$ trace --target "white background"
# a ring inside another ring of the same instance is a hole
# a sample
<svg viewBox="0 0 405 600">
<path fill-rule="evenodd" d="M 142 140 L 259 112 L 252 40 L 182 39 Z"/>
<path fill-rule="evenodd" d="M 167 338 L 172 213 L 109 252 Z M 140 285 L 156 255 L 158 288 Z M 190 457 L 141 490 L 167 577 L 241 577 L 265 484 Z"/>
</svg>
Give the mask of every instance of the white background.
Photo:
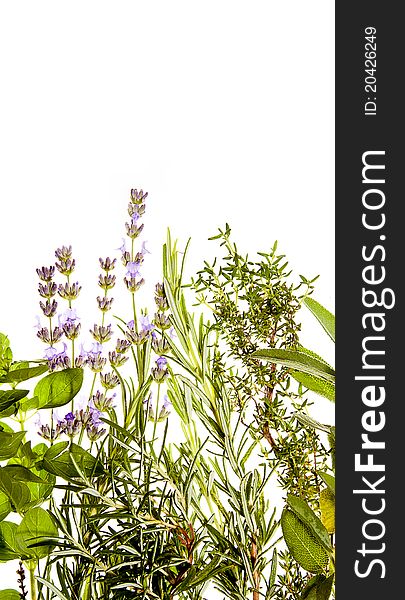
<svg viewBox="0 0 405 600">
<path fill-rule="evenodd" d="M 144 275 L 151 286 L 160 279 L 161 246 L 168 226 L 182 247 L 192 237 L 187 273 L 194 273 L 206 258 L 212 259 L 219 246 L 206 240 L 228 221 L 240 249 L 254 257 L 256 251 L 268 251 L 276 238 L 293 271 L 310 277 L 320 274 L 314 297 L 334 311 L 334 3 L 323 0 L 281 2 L 268 0 L 142 1 L 10 1 L 0 3 L 1 92 L 0 97 L 0 283 L 0 331 L 9 334 L 16 359 L 39 357 L 43 350 L 33 327 L 38 310 L 36 267 L 51 264 L 55 247 L 71 243 L 78 263 L 77 278 L 83 286 L 78 312 L 90 328 L 97 318 L 95 302 L 99 256 L 113 255 L 123 236 L 129 190 L 132 186 L 149 191 L 144 237 L 150 250 Z M 304 320 L 304 341 L 333 361 L 333 350 L 311 318 Z M 15 586 L 14 562 L 0 567 L 10 586 Z M 330 422 L 331 408 L 321 401 Z"/>
</svg>

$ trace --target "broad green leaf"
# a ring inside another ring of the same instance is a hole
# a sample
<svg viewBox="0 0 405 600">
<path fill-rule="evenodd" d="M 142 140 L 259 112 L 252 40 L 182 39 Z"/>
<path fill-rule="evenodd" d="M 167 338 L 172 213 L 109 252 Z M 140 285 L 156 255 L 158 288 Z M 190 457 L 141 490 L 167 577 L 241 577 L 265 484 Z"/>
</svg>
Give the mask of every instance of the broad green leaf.
<svg viewBox="0 0 405 600">
<path fill-rule="evenodd" d="M 20 401 L 19 406 L 20 410 L 24 412 L 28 412 L 33 410 L 37 410 L 41 407 L 39 405 L 39 401 L 38 397 L 34 396 L 30 398 L 26 398 Z"/>
<path fill-rule="evenodd" d="M 42 463 L 42 459 L 49 447 L 44 443 L 40 443 L 31 450 L 30 442 L 27 442 L 24 446 L 20 454 L 23 454 L 23 459 L 20 458 L 21 462 L 24 466 L 28 466 L 32 474 L 38 478 L 37 482 L 30 481 L 27 483 L 31 496 L 28 508 L 41 505 L 51 494 L 56 482 L 56 476 L 39 467 Z M 15 461 L 15 458 L 11 460 Z"/>
<path fill-rule="evenodd" d="M 2 491 L 0 491 L 0 521 L 4 520 L 8 515 L 10 513 L 12 509 L 10 501 L 7 495 Z"/>
<path fill-rule="evenodd" d="M 20 445 L 25 436 L 25 432 L 21 432 L 11 433 L 3 431 L 0 431 L 0 460 L 4 460 L 9 459 L 16 455 L 18 451 Z"/>
<path fill-rule="evenodd" d="M 53 519 L 48 512 L 38 506 L 29 510 L 24 516 L 16 531 L 15 536 L 17 547 L 25 557 L 39 559 L 48 555 L 56 544 L 43 545 L 47 538 L 54 538 L 58 537 L 58 530 Z"/>
<path fill-rule="evenodd" d="M 12 416 L 13 416 L 17 413 L 18 409 L 17 404 L 13 403 L 14 404 L 10 404 L 8 408 L 3 409 L 0 413 L 0 417 L 2 418 L 6 418 Z"/>
<path fill-rule="evenodd" d="M 304 301 L 305 304 L 319 322 L 331 339 L 335 342 L 335 316 L 318 302 L 312 298 L 308 297 Z"/>
<path fill-rule="evenodd" d="M 21 600 L 21 596 L 16 590 L 12 589 L 6 589 L 4 590 L 0 590 L 0 600 Z"/>
<path fill-rule="evenodd" d="M 0 491 L 4 492 L 9 499 L 13 510 L 20 512 L 23 511 L 30 501 L 31 498 L 29 489 L 26 483 L 24 482 L 15 481 L 3 468 L 0 468 Z"/>
<path fill-rule="evenodd" d="M 281 519 L 281 523 L 284 539 L 291 553 L 303 569 L 312 573 L 325 573 L 329 562 L 329 557 L 328 553 L 323 546 L 315 537 L 310 528 L 302 522 L 295 512 L 285 508 L 282 513 Z"/>
<path fill-rule="evenodd" d="M 51 373 L 40 380 L 35 387 L 34 394 L 38 399 L 38 408 L 54 408 L 65 405 L 73 399 L 80 390 L 83 382 L 83 370 L 78 368 L 68 368 L 58 372 Z"/>
<path fill-rule="evenodd" d="M 328 487 L 320 491 L 320 500 L 321 520 L 326 529 L 329 534 L 335 533 L 335 495 Z"/>
<path fill-rule="evenodd" d="M 333 494 L 335 494 L 335 477 L 323 471 L 319 471 L 318 473 Z"/>
<path fill-rule="evenodd" d="M 17 529 L 17 524 L 12 522 L 6 521 L 2 521 L 0 524 L 0 562 L 5 562 L 21 557 L 18 553 L 15 548 L 15 533 Z"/>
<path fill-rule="evenodd" d="M 316 600 L 316 592 L 317 584 L 325 580 L 326 578 L 324 574 L 319 574 L 312 577 L 307 583 L 302 591 L 300 600 L 311 600 Z"/>
<path fill-rule="evenodd" d="M 0 377 L 5 374 L 8 370 L 11 364 L 13 358 L 8 337 L 4 334 L 0 332 Z"/>
<path fill-rule="evenodd" d="M 310 579 L 303 591 L 301 596 L 301 600 L 329 600 L 334 580 L 334 576 L 333 574 L 328 577 L 321 574 L 319 574 Z"/>
<path fill-rule="evenodd" d="M 34 474 L 31 470 L 21 465 L 14 464 L 10 465 L 7 465 L 1 468 L 3 473 L 7 473 L 13 480 L 18 481 L 39 483 L 43 483 L 42 482 L 39 477 Z"/>
<path fill-rule="evenodd" d="M 22 445 L 21 445 L 16 456 L 9 460 L 9 464 L 13 464 L 21 465 L 29 469 L 36 464 L 39 459 L 39 455 L 32 450 L 31 445 L 31 441 L 28 441 Z"/>
<path fill-rule="evenodd" d="M 50 447 L 44 455 L 42 462 L 43 468 L 49 473 L 68 479 L 80 476 L 76 464 L 80 470 L 85 476 L 100 475 L 104 472 L 101 463 L 88 452 L 77 445 L 73 443 L 69 449 L 69 442 L 60 442 Z"/>
<path fill-rule="evenodd" d="M 319 582 L 317 586 L 317 593 L 316 600 L 329 600 L 332 590 L 332 588 L 334 580 L 334 574 L 332 574 L 323 581 Z"/>
<path fill-rule="evenodd" d="M 329 553 L 332 549 L 328 533 L 321 521 L 307 503 L 301 498 L 291 495 L 287 495 L 287 501 L 288 507 L 292 510 L 305 525 L 310 529 L 312 534 L 316 539 Z"/>
<path fill-rule="evenodd" d="M 291 374 L 294 379 L 305 387 L 314 392 L 324 397 L 333 402 L 335 401 L 335 385 L 329 381 L 313 375 L 306 373 L 302 373 L 298 371 L 292 371 Z"/>
<path fill-rule="evenodd" d="M 39 365 L 39 366 L 10 370 L 7 374 L 0 377 L 0 383 L 12 383 L 17 384 L 26 380 L 37 377 L 48 371 L 48 365 Z"/>
<path fill-rule="evenodd" d="M 48 472 L 43 469 L 32 468 L 32 472 L 37 475 L 41 483 L 30 482 L 27 484 L 30 491 L 31 497 L 29 505 L 31 507 L 37 506 L 42 504 L 51 494 L 54 488 L 56 481 L 56 476 Z"/>
<path fill-rule="evenodd" d="M 25 369 L 29 367 L 29 361 L 14 361 L 10 366 L 9 371 L 13 371 L 21 369 Z"/>
<path fill-rule="evenodd" d="M 30 392 L 27 390 L 11 389 L 13 390 L 0 390 L 0 414 L 5 410 L 26 396 Z"/>
<path fill-rule="evenodd" d="M 3 432 L 14 433 L 13 429 L 6 423 L 4 421 L 0 421 L 0 432 L 5 431 Z"/>
<path fill-rule="evenodd" d="M 333 368 L 329 366 L 324 362 L 304 352 L 298 350 L 276 349 L 264 349 L 253 352 L 252 357 L 269 361 L 276 364 L 280 364 L 284 366 L 303 373 L 307 373 L 333 383 L 335 382 L 335 372 Z"/>
</svg>

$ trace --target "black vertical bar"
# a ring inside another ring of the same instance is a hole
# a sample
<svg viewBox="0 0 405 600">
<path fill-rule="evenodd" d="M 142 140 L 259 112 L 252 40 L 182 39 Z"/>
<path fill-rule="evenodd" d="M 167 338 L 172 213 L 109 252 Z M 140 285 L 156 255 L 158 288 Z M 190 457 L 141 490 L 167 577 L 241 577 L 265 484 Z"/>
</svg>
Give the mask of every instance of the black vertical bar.
<svg viewBox="0 0 405 600">
<path fill-rule="evenodd" d="M 405 172 L 403 143 L 404 133 L 404 25 L 400 15 L 401 3 L 392 1 L 357 0 L 353 2 L 336 2 L 336 320 L 337 327 L 336 354 L 337 495 L 336 500 L 336 598 L 364 599 L 368 600 L 399 597 L 403 572 L 402 538 L 405 530 L 403 523 L 403 465 L 405 360 L 403 346 L 405 326 L 402 314 L 404 281 L 404 220 L 402 216 L 405 199 L 402 177 Z"/>
</svg>

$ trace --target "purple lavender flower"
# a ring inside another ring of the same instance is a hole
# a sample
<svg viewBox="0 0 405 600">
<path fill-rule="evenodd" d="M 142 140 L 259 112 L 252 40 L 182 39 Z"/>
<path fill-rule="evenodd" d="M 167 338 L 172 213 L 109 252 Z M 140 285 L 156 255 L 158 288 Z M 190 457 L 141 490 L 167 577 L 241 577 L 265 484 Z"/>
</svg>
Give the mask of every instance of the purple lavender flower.
<svg viewBox="0 0 405 600">
<path fill-rule="evenodd" d="M 109 361 L 111 365 L 112 366 L 117 368 L 121 366 L 128 360 L 128 356 L 123 355 L 122 353 L 118 353 L 115 351 L 110 351 L 109 354 Z"/>
<path fill-rule="evenodd" d="M 77 312 L 75 308 L 69 308 L 65 310 L 65 311 L 62 315 L 58 315 L 59 326 L 62 327 L 67 323 L 74 323 L 78 320 L 80 320 L 78 316 L 77 317 Z"/>
<path fill-rule="evenodd" d="M 102 351 L 102 344 L 98 342 L 93 342 L 90 349 L 87 353 L 87 355 L 96 356 L 94 355 L 99 355 Z"/>
<path fill-rule="evenodd" d="M 63 342 L 64 349 L 62 351 L 55 354 L 48 360 L 48 367 L 50 371 L 54 371 L 59 368 L 63 369 L 70 368 L 71 364 L 70 359 L 66 353 L 67 347 L 66 343 Z"/>
<path fill-rule="evenodd" d="M 35 422 L 37 428 L 37 432 L 40 436 L 49 441 L 53 441 L 57 439 L 63 432 L 63 431 L 59 423 L 56 424 L 56 426 L 51 428 L 48 424 L 41 423 L 41 419 L 39 415 Z"/>
<path fill-rule="evenodd" d="M 169 345 L 167 341 L 164 337 L 159 337 L 155 334 L 153 335 L 152 336 L 152 348 L 155 353 L 159 355 L 166 354 L 169 350 Z"/>
<path fill-rule="evenodd" d="M 144 226 L 143 222 L 141 225 L 137 226 L 136 223 L 131 220 L 131 224 L 125 223 L 126 230 L 127 234 L 128 237 L 133 240 L 137 238 L 141 233 L 143 230 Z"/>
<path fill-rule="evenodd" d="M 126 265 L 127 270 L 126 275 L 126 276 L 131 278 L 140 277 L 141 275 L 139 269 L 140 265 L 138 262 L 134 261 L 129 261 Z"/>
<path fill-rule="evenodd" d="M 103 387 L 108 390 L 112 389 L 118 385 L 120 384 L 120 380 L 118 376 L 114 373 L 110 372 L 110 373 L 100 374 L 100 382 Z"/>
<path fill-rule="evenodd" d="M 93 328 L 90 332 L 93 336 L 93 337 L 97 342 L 102 343 L 106 342 L 110 340 L 112 336 L 112 331 L 111 326 L 110 324 L 106 326 L 100 325 L 95 324 Z"/>
<path fill-rule="evenodd" d="M 159 312 L 155 313 L 153 322 L 156 328 L 162 330 L 170 329 L 171 325 L 169 318 L 162 312 Z"/>
<path fill-rule="evenodd" d="M 53 346 L 51 345 L 47 347 L 44 352 L 44 358 L 47 358 L 45 359 L 50 360 L 55 357 L 58 353 L 58 350 Z"/>
<path fill-rule="evenodd" d="M 110 310 L 114 299 L 112 298 L 107 298 L 106 296 L 102 297 L 98 296 L 97 299 L 99 309 L 103 312 L 106 312 Z"/>
<path fill-rule="evenodd" d="M 101 372 L 106 364 L 107 360 L 107 359 L 102 357 L 100 353 L 97 354 L 92 356 L 89 354 L 86 359 L 86 363 L 93 372 L 98 373 L 96 372 Z"/>
<path fill-rule="evenodd" d="M 49 281 L 44 284 L 40 283 L 38 285 L 38 291 L 41 297 L 47 298 L 49 299 L 54 296 L 57 292 L 58 287 L 56 283 L 51 281 Z"/>
<path fill-rule="evenodd" d="M 165 368 L 167 364 L 167 360 L 165 357 L 161 356 L 160 355 L 156 361 L 156 365 L 157 365 L 159 369 L 163 369 Z"/>
<path fill-rule="evenodd" d="M 151 368 L 151 373 L 153 378 L 157 383 L 161 383 L 168 377 L 169 373 L 167 367 L 167 361 L 164 357 L 160 356 L 156 361 L 156 367 Z"/>
<path fill-rule="evenodd" d="M 74 271 L 75 267 L 75 259 L 73 259 L 67 258 L 69 259 L 59 261 L 61 262 L 55 262 L 57 268 L 60 273 L 67 276 L 71 274 Z"/>
<path fill-rule="evenodd" d="M 101 438 L 106 432 L 106 428 L 101 428 L 92 424 L 90 424 L 86 426 L 86 428 L 87 436 L 91 442 L 94 442 Z"/>
<path fill-rule="evenodd" d="M 63 245 L 62 247 L 57 249 L 55 252 L 55 257 L 60 260 L 66 260 L 72 257 L 72 246 L 65 246 Z"/>
<path fill-rule="evenodd" d="M 116 344 L 116 351 L 118 354 L 122 354 L 126 352 L 128 349 L 130 345 L 130 343 L 126 338 L 125 340 L 117 339 Z"/>
<path fill-rule="evenodd" d="M 147 315 L 141 315 L 139 319 L 139 320 L 142 330 L 147 331 L 152 331 L 154 328 L 154 324 L 150 322 L 149 316 Z"/>
<path fill-rule="evenodd" d="M 128 290 L 132 293 L 134 293 L 139 290 L 141 286 L 145 283 L 145 281 L 142 277 L 138 282 L 135 277 L 131 277 L 130 279 L 124 278 L 124 282 Z"/>
<path fill-rule="evenodd" d="M 55 272 L 55 268 L 54 266 L 46 267 L 42 266 L 44 267 L 38 268 L 36 270 L 38 276 L 42 281 L 49 282 L 51 281 L 53 277 Z"/>
<path fill-rule="evenodd" d="M 92 397 L 91 401 L 91 405 L 102 413 L 113 407 L 113 402 L 116 396 L 115 392 L 109 397 L 99 391 L 97 391 Z"/>
<path fill-rule="evenodd" d="M 73 272 L 75 268 L 75 259 L 72 259 L 72 246 L 63 246 L 55 251 L 55 255 L 58 260 L 55 264 L 59 272 L 67 276 Z"/>
<path fill-rule="evenodd" d="M 60 284 L 58 288 L 58 292 L 60 296 L 64 299 L 69 300 L 73 300 L 77 298 L 81 290 L 81 287 L 78 282 L 77 282 L 70 284 L 66 283 L 65 285 Z"/>
<path fill-rule="evenodd" d="M 56 313 L 56 310 L 59 304 L 55 301 L 57 300 L 52 300 L 52 302 L 49 300 L 45 301 L 47 302 L 42 302 L 42 299 L 39 304 L 40 308 L 41 307 L 42 311 L 46 317 L 54 317 Z"/>
<path fill-rule="evenodd" d="M 109 271 L 115 268 L 116 260 L 118 260 L 114 258 L 112 261 L 108 256 L 106 259 L 99 258 L 100 265 L 103 270 L 105 271 Z"/>
<path fill-rule="evenodd" d="M 99 277 L 98 284 L 101 288 L 105 290 L 112 289 L 115 285 L 116 280 L 116 276 L 112 274 L 108 273 L 104 275 L 100 273 Z"/>
<path fill-rule="evenodd" d="M 136 203 L 142 203 L 148 196 L 148 192 L 144 193 L 142 189 L 139 190 L 139 193 L 137 189 L 131 189 L 131 200 Z"/>
<path fill-rule="evenodd" d="M 79 323 L 75 324 L 75 323 L 71 321 L 67 321 L 63 326 L 63 330 L 67 339 L 72 340 L 76 339 L 79 335 L 80 334 L 81 324 Z"/>
<path fill-rule="evenodd" d="M 141 329 L 138 334 L 135 329 L 135 324 L 133 320 L 127 323 L 128 330 L 124 333 L 127 339 L 131 344 L 139 345 L 142 344 L 149 338 L 150 334 L 149 330 L 145 329 Z"/>
<path fill-rule="evenodd" d="M 101 414 L 102 416 L 102 412 L 96 408 L 91 406 L 89 406 L 89 410 L 91 419 L 91 423 L 96 426 L 102 425 L 102 421 L 100 419 Z"/>
<path fill-rule="evenodd" d="M 49 441 L 54 441 L 64 432 L 58 423 L 55 428 L 51 428 L 50 426 L 46 424 L 47 425 L 40 425 L 39 429 L 38 430 L 38 434 L 45 439 Z"/>
</svg>

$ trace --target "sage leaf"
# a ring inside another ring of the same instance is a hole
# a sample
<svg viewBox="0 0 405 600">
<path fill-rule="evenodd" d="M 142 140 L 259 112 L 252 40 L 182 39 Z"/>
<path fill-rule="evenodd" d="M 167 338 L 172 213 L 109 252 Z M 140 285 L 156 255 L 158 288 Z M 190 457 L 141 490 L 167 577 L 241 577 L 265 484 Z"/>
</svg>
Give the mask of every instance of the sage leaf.
<svg viewBox="0 0 405 600">
<path fill-rule="evenodd" d="M 285 508 L 282 513 L 281 519 L 281 523 L 284 539 L 291 553 L 303 569 L 312 573 L 325 573 L 329 562 L 329 557 L 328 553 L 320 542 L 316 538 L 309 527 L 301 521 L 301 519 L 291 510 Z"/>
<path fill-rule="evenodd" d="M 320 491 L 320 500 L 321 520 L 326 529 L 329 534 L 335 533 L 335 495 L 328 487 Z"/>
<path fill-rule="evenodd" d="M 292 371 L 291 374 L 294 379 L 308 389 L 324 397 L 333 402 L 335 401 L 335 385 L 329 381 L 319 377 L 307 373 L 303 373 L 299 371 Z"/>
<path fill-rule="evenodd" d="M 317 593 L 316 600 L 328 600 L 330 597 L 334 580 L 334 574 L 332 574 L 324 580 L 323 581 L 318 583 L 317 586 Z"/>
<path fill-rule="evenodd" d="M 316 358 L 302 351 L 297 350 L 277 349 L 262 349 L 252 353 L 252 357 L 269 361 L 276 364 L 280 364 L 284 366 L 303 373 L 307 373 L 314 376 L 325 380 L 331 383 L 335 383 L 335 372 L 333 368 L 329 366 L 323 361 Z"/>
<path fill-rule="evenodd" d="M 334 495 L 335 493 L 335 477 L 334 477 L 328 473 L 321 471 L 317 472 Z"/>
<path fill-rule="evenodd" d="M 309 297 L 304 300 L 304 303 L 307 307 L 312 313 L 332 340 L 335 342 L 335 316 L 318 302 L 312 298 Z"/>
<path fill-rule="evenodd" d="M 288 495 L 287 498 L 287 502 L 288 506 L 298 517 L 311 531 L 316 540 L 324 547 L 326 551 L 331 552 L 332 549 L 328 533 L 325 528 L 322 522 L 307 503 L 302 499 L 296 496 Z"/>
</svg>

